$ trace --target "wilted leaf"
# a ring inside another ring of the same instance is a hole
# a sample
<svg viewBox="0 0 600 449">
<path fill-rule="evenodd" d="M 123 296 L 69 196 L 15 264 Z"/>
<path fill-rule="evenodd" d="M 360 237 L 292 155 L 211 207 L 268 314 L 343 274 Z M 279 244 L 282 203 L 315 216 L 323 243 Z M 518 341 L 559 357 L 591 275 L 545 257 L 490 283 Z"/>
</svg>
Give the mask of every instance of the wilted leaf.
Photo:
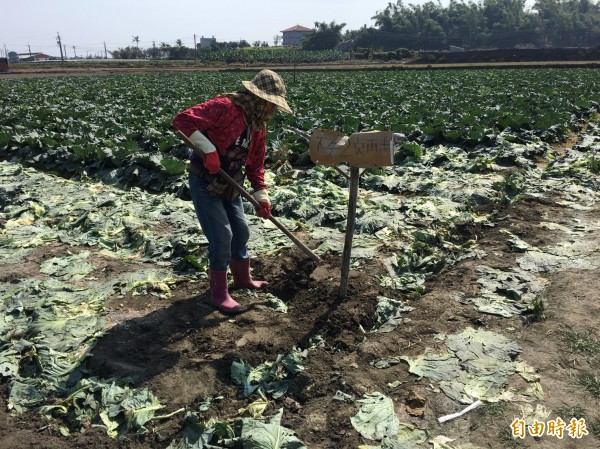
<svg viewBox="0 0 600 449">
<path fill-rule="evenodd" d="M 251 418 L 246 418 L 242 419 L 242 429 L 240 439 L 245 449 L 305 449 L 306 447 L 303 442 L 298 439 L 294 432 L 280 425 L 283 414 L 283 409 L 280 409 L 277 415 L 275 415 L 268 420 L 258 420 Z"/>
<path fill-rule="evenodd" d="M 365 438 L 376 440 L 382 440 L 385 436 L 392 437 L 397 435 L 399 427 L 399 421 L 395 413 L 393 402 L 390 398 L 378 392 L 370 394 L 366 394 L 356 402 L 362 404 L 358 413 L 351 418 L 351 422 L 354 428 Z"/>
<path fill-rule="evenodd" d="M 451 380 L 458 377 L 461 369 L 459 364 L 459 360 L 451 353 L 445 353 L 437 354 L 426 351 L 426 353 L 413 359 L 402 355 L 401 359 L 406 361 L 409 365 L 409 372 L 420 377 L 426 377 L 432 381 Z"/>
<path fill-rule="evenodd" d="M 408 312 L 415 309 L 412 307 L 407 305 L 402 301 L 381 296 L 377 296 L 378 301 L 373 327 L 370 332 L 379 332 L 383 333 L 392 331 L 399 325 L 409 320 L 401 316 L 401 312 Z"/>
</svg>

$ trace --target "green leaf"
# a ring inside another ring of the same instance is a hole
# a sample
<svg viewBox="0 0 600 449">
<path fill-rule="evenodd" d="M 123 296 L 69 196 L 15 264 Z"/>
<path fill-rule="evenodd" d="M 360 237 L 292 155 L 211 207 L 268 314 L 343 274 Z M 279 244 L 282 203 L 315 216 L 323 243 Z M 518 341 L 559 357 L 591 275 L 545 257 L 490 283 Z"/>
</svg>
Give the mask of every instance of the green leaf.
<svg viewBox="0 0 600 449">
<path fill-rule="evenodd" d="M 380 440 L 387 436 L 390 437 L 397 435 L 399 428 L 399 421 L 395 413 L 393 402 L 390 398 L 378 392 L 370 394 L 365 394 L 362 399 L 356 401 L 362 405 L 358 413 L 351 418 L 351 422 L 354 428 L 365 438 L 376 440 Z"/>
<path fill-rule="evenodd" d="M 288 313 L 288 307 L 283 300 L 269 293 L 264 296 L 263 300 L 266 305 L 276 311 L 282 313 Z"/>
<path fill-rule="evenodd" d="M 275 415 L 269 420 L 246 418 L 242 418 L 242 429 L 240 439 L 243 445 L 244 449 L 305 449 L 306 447 L 302 441 L 298 439 L 293 431 L 280 425 L 283 414 L 283 409 L 280 409 L 277 415 Z"/>
<path fill-rule="evenodd" d="M 63 416 L 74 425 L 80 425 L 86 422 L 100 422 L 106 427 L 108 436 L 115 438 L 120 438 L 133 431 L 139 433 L 147 433 L 146 423 L 153 419 L 156 411 L 163 407 L 158 401 L 152 392 L 144 388 L 138 389 L 133 389 L 126 386 L 120 386 L 110 380 L 105 382 L 94 378 L 81 380 L 75 387 L 70 396 L 63 400 L 59 400 L 55 405 L 44 407 L 41 412 L 51 416 Z"/>
<path fill-rule="evenodd" d="M 145 424 L 154 418 L 155 412 L 163 408 L 163 407 L 149 390 L 140 389 L 135 396 L 131 396 L 121 402 L 126 424 L 128 430 L 135 430 L 139 433 L 145 433 Z"/>
<path fill-rule="evenodd" d="M 0 132 L 0 147 L 6 147 L 10 142 L 12 138 L 12 135 L 9 133 L 4 132 Z"/>
<path fill-rule="evenodd" d="M 377 297 L 378 302 L 375 314 L 374 324 L 370 332 L 379 332 L 381 333 L 390 332 L 399 325 L 407 320 L 401 316 L 401 313 L 410 311 L 415 309 L 412 307 L 407 305 L 402 301 L 389 298 L 382 296 Z"/>
<path fill-rule="evenodd" d="M 265 362 L 258 366 L 253 368 L 243 359 L 233 362 L 231 368 L 231 377 L 234 384 L 240 387 L 239 397 L 244 398 L 249 396 L 257 390 L 263 394 L 269 393 L 275 398 L 280 397 L 287 392 L 289 378 L 304 370 L 300 362 L 306 355 L 306 351 L 300 351 L 294 348 L 287 356 L 278 355 L 274 362 Z"/>
<path fill-rule="evenodd" d="M 460 372 L 460 367 L 458 359 L 452 353 L 445 353 L 437 354 L 426 351 L 425 354 L 419 356 L 413 359 L 406 356 L 401 356 L 401 359 L 406 361 L 409 365 L 409 372 L 421 377 L 426 377 L 431 380 L 435 381 L 446 380 L 451 380 L 457 377 Z"/>
<path fill-rule="evenodd" d="M 405 423 L 400 423 L 398 427 L 398 433 L 393 436 L 387 436 L 383 438 L 380 449 L 423 449 L 423 443 L 427 441 L 427 432 L 424 431 L 417 428 L 411 424 Z"/>
<path fill-rule="evenodd" d="M 41 264 L 40 272 L 50 275 L 66 281 L 76 281 L 82 279 L 95 269 L 93 265 L 83 262 L 89 257 L 90 253 L 86 251 L 76 255 L 59 258 L 52 258 L 45 261 Z"/>
<path fill-rule="evenodd" d="M 186 163 L 176 159 L 170 158 L 166 158 L 161 160 L 161 164 L 164 168 L 166 170 L 167 174 L 171 176 L 176 175 L 181 175 L 185 173 L 187 167 Z"/>
</svg>

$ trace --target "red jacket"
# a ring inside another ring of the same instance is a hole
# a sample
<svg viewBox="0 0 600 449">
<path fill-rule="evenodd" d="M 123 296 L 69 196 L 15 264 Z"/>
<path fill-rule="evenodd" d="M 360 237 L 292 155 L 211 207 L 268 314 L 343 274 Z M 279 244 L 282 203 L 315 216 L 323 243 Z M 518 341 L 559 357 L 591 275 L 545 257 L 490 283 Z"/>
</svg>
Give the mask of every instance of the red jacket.
<svg viewBox="0 0 600 449">
<path fill-rule="evenodd" d="M 232 103 L 230 99 L 225 97 L 217 97 L 204 103 L 192 107 L 179 113 L 172 121 L 173 127 L 189 137 L 197 130 L 203 132 L 216 147 L 220 154 L 224 153 L 236 140 L 248 126 L 241 107 Z M 255 191 L 268 188 L 264 182 L 264 161 L 266 149 L 266 129 L 255 131 L 251 129 L 251 141 L 245 163 L 247 177 L 252 187 Z"/>
</svg>

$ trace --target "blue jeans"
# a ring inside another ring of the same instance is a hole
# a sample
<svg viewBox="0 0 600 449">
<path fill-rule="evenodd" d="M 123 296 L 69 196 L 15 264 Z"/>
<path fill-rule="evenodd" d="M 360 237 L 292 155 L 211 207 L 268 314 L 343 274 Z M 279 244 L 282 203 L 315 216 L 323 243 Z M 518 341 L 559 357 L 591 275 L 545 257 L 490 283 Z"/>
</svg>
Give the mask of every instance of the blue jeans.
<svg viewBox="0 0 600 449">
<path fill-rule="evenodd" d="M 243 208 L 241 195 L 232 201 L 226 201 L 219 197 L 210 194 L 207 189 L 208 183 L 199 176 L 189 172 L 189 183 L 193 204 L 202 229 L 209 242 L 208 247 L 209 268 L 213 270 L 222 271 L 227 269 L 230 259 L 248 259 L 247 244 L 249 237 L 249 230 Z"/>
</svg>

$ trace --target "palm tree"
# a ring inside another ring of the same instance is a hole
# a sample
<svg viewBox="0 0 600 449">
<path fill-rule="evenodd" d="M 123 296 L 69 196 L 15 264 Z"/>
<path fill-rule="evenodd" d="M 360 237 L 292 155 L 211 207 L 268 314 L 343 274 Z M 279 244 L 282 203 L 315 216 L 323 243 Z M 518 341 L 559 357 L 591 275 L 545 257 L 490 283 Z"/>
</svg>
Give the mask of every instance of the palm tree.
<svg viewBox="0 0 600 449">
<path fill-rule="evenodd" d="M 136 59 L 138 58 L 139 50 L 139 36 L 132 36 L 133 38 L 132 42 L 135 42 L 136 44 Z"/>
<path fill-rule="evenodd" d="M 170 55 L 170 45 L 165 42 L 161 42 L 160 45 L 161 57 L 169 57 Z"/>
</svg>

